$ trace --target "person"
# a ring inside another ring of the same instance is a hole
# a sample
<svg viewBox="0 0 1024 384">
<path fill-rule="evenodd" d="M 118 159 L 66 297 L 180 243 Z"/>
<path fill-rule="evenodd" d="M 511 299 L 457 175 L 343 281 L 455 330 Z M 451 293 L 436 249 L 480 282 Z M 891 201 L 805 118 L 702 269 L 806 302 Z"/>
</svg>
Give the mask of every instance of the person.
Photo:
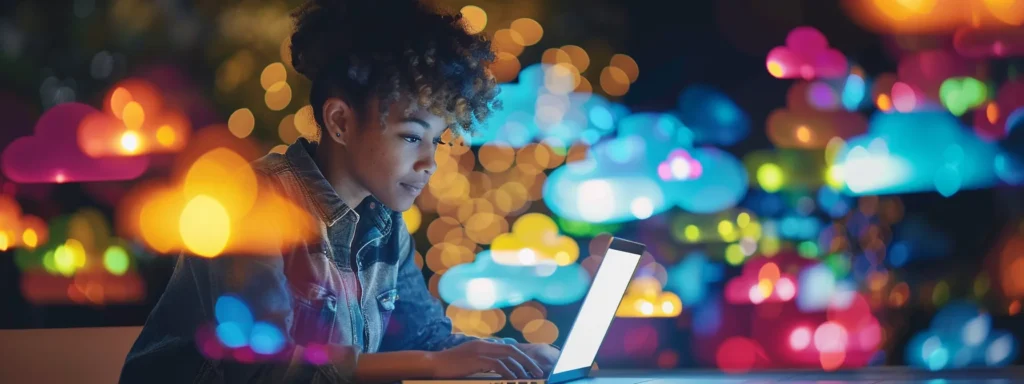
<svg viewBox="0 0 1024 384">
<path fill-rule="evenodd" d="M 414 0 L 310 0 L 292 14 L 296 25 L 291 38 L 292 67 L 311 81 L 310 103 L 320 130 L 317 142 L 300 138 L 282 154 L 269 154 L 252 163 L 257 174 L 307 211 L 319 226 L 320 236 L 284 248 L 281 253 L 263 257 L 221 255 L 213 258 L 180 255 L 173 275 L 127 357 L 120 378 L 123 383 L 189 382 L 194 383 L 307 382 L 319 383 L 391 382 L 409 378 L 455 378 L 482 372 L 496 372 L 507 378 L 539 377 L 551 369 L 560 351 L 551 345 L 519 343 L 512 339 L 482 339 L 455 333 L 438 300 L 430 294 L 415 260 L 415 245 L 401 217 L 427 185 L 436 168 L 435 153 L 446 132 L 467 135 L 498 106 L 496 84 L 486 65 L 495 58 L 486 39 L 469 33 L 459 15 L 442 13 Z M 227 352 L 203 352 L 211 341 L 233 347 Z M 221 316 L 234 316 L 234 322 L 216 325 Z M 230 315 L 243 307 L 245 315 Z M 257 323 L 263 332 L 257 341 Z M 281 343 L 273 342 L 279 331 Z"/>
</svg>

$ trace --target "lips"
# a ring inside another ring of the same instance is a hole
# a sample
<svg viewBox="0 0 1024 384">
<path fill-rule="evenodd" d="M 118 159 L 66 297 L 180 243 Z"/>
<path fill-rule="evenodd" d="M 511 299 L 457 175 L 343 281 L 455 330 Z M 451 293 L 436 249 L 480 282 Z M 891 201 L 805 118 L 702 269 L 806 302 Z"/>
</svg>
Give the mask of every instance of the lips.
<svg viewBox="0 0 1024 384">
<path fill-rule="evenodd" d="M 413 194 L 419 194 L 423 189 L 426 185 L 425 183 L 400 183 L 401 186 L 408 191 Z"/>
</svg>

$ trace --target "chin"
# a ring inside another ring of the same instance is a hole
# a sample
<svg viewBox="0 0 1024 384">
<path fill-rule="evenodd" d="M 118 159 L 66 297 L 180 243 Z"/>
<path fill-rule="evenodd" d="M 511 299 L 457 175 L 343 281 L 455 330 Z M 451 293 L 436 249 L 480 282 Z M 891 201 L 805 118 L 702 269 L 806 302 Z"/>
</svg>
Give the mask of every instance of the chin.
<svg viewBox="0 0 1024 384">
<path fill-rule="evenodd" d="M 393 211 L 398 212 L 403 212 L 407 210 L 412 206 L 415 201 L 415 197 L 399 196 L 390 196 L 386 199 L 380 199 L 381 203 Z"/>
</svg>

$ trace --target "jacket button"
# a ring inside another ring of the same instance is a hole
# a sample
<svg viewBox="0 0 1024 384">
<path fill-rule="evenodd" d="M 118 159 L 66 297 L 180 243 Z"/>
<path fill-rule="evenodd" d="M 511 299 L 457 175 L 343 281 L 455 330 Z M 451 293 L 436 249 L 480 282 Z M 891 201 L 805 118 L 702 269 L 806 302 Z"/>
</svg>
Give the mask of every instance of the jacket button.
<svg viewBox="0 0 1024 384">
<path fill-rule="evenodd" d="M 376 207 L 376 206 L 375 202 L 370 202 L 369 204 L 369 208 L 371 209 L 375 209 Z"/>
</svg>

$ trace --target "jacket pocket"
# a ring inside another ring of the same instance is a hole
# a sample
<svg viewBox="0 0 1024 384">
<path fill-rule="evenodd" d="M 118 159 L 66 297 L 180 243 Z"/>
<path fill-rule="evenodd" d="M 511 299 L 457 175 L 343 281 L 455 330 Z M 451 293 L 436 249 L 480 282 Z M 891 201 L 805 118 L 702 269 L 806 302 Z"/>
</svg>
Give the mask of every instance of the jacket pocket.
<svg viewBox="0 0 1024 384">
<path fill-rule="evenodd" d="M 377 295 L 378 308 L 381 318 L 382 331 L 387 329 L 388 323 L 392 314 L 395 309 L 396 302 L 399 298 L 397 289 L 389 289 Z"/>
<path fill-rule="evenodd" d="M 291 330 L 296 343 L 300 345 L 305 345 L 310 343 L 323 344 L 329 343 L 337 321 L 337 310 L 338 302 L 337 295 L 324 287 L 314 284 L 309 283 L 303 284 L 302 289 L 293 288 L 293 296 L 294 300 Z"/>
</svg>

